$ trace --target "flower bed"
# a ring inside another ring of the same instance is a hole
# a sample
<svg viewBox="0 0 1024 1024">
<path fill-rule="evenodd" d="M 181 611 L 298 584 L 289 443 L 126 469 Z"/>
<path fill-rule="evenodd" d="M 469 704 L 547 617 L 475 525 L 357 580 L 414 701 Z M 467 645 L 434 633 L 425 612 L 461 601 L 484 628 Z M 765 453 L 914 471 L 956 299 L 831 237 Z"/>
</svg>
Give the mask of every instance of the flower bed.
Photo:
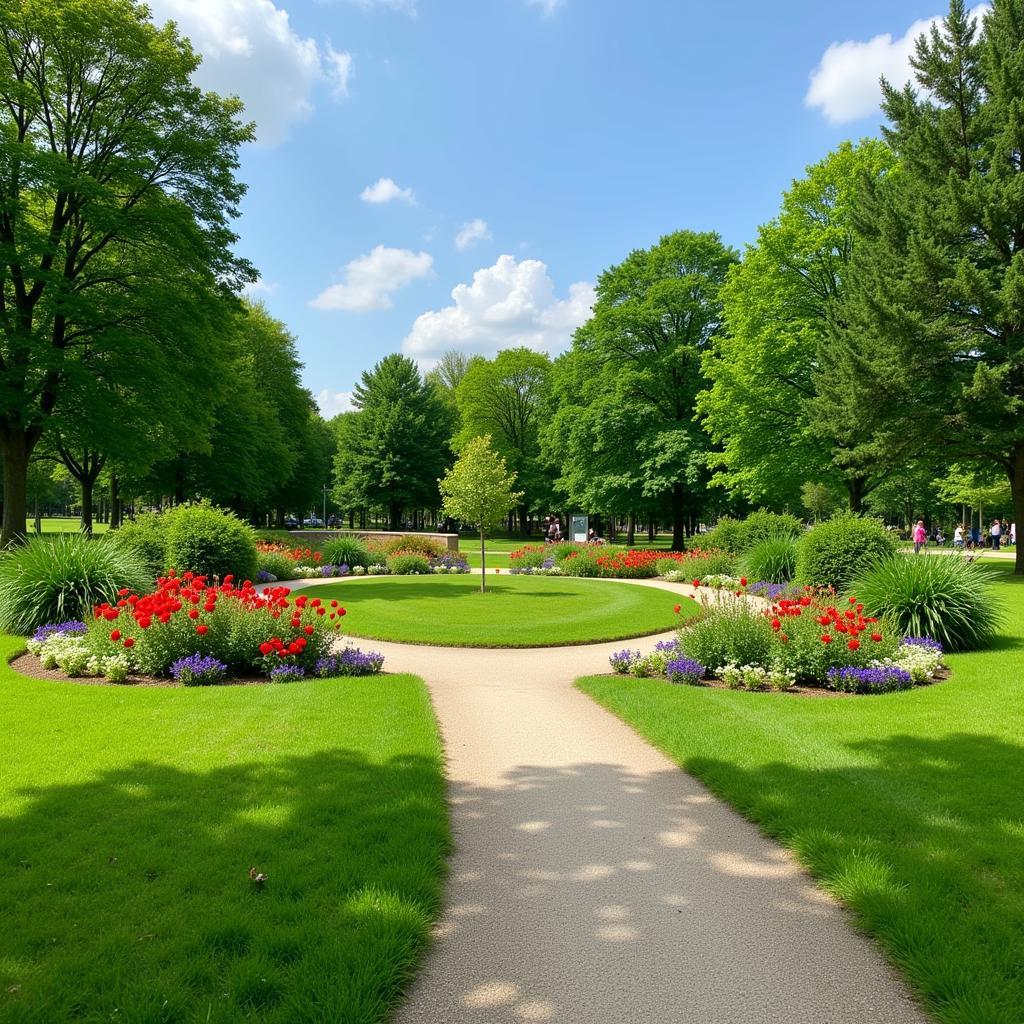
<svg viewBox="0 0 1024 1024">
<path fill-rule="evenodd" d="M 642 579 L 679 574 L 680 579 L 687 579 L 730 566 L 733 558 L 718 552 L 695 549 L 684 552 L 674 552 L 661 550 L 616 548 L 603 545 L 560 544 L 556 545 L 526 545 L 510 553 L 510 571 L 514 574 L 535 574 L 624 579 Z"/>
<path fill-rule="evenodd" d="M 144 596 L 122 590 L 116 602 L 97 605 L 90 623 L 65 623 L 42 628 L 27 643 L 44 668 L 58 668 L 69 676 L 103 676 L 112 681 L 123 681 L 130 674 L 174 678 L 186 685 L 218 682 L 229 676 L 257 675 L 274 680 L 322 674 L 335 665 L 331 651 L 346 611 L 336 599 L 328 602 L 302 594 L 292 600 L 288 587 L 268 587 L 260 591 L 248 580 L 238 587 L 229 575 L 221 585 L 210 585 L 205 577 L 170 573 L 159 579 L 155 591 Z M 367 656 L 366 669 L 381 670 L 375 656 Z M 273 670 L 282 668 L 297 670 L 290 675 Z"/>
</svg>

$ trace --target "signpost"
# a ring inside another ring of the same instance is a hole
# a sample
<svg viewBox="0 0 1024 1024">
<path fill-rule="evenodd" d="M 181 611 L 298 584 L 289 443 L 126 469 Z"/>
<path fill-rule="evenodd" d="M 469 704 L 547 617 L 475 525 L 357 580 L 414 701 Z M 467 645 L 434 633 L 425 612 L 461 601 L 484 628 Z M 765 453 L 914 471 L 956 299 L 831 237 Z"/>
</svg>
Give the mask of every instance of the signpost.
<svg viewBox="0 0 1024 1024">
<path fill-rule="evenodd" d="M 585 515 L 572 515 L 571 520 L 570 534 L 572 542 L 585 543 L 588 541 L 589 527 L 589 517 Z"/>
</svg>

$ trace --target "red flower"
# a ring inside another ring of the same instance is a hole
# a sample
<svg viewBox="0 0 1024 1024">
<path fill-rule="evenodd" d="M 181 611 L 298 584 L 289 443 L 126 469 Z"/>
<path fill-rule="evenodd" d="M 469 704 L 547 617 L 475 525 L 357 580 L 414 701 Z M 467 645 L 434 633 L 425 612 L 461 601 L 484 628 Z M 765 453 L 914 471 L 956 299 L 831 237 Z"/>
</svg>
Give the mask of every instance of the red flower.
<svg viewBox="0 0 1024 1024">
<path fill-rule="evenodd" d="M 134 647 L 135 641 L 132 637 L 129 637 L 124 640 L 124 647 L 129 648 Z"/>
<path fill-rule="evenodd" d="M 854 605 L 856 604 L 856 597 L 850 597 L 848 600 L 849 604 Z"/>
<path fill-rule="evenodd" d="M 274 648 L 272 644 L 268 642 L 265 642 L 260 645 L 259 649 L 261 654 L 265 656 L 270 655 Z"/>
<path fill-rule="evenodd" d="M 193 620 L 197 619 L 200 614 L 198 610 L 193 608 L 188 613 L 189 618 Z"/>
<path fill-rule="evenodd" d="M 314 631 L 314 627 L 311 625 L 307 625 L 303 631 L 308 635 L 313 635 Z"/>
<path fill-rule="evenodd" d="M 676 614 L 680 613 L 681 609 L 681 605 L 680 604 L 676 604 L 675 606 L 674 604 L 674 611 Z"/>
<path fill-rule="evenodd" d="M 338 617 L 343 616 L 346 614 L 346 609 L 340 607 L 337 613 L 340 616 Z"/>
<path fill-rule="evenodd" d="M 771 625 L 773 630 L 777 631 L 781 629 L 781 621 L 777 618 L 773 618 Z"/>
<path fill-rule="evenodd" d="M 854 651 L 858 650 L 861 645 L 859 640 L 855 639 L 851 639 L 848 643 L 847 646 L 849 650 Z"/>
<path fill-rule="evenodd" d="M 692 586 L 695 588 L 699 588 L 700 584 L 700 580 L 695 578 L 692 582 Z"/>
<path fill-rule="evenodd" d="M 782 632 L 779 637 L 780 641 L 784 643 L 788 643 L 789 639 L 788 635 Z"/>
<path fill-rule="evenodd" d="M 143 629 L 148 629 L 152 625 L 152 621 L 150 617 L 144 616 L 138 620 L 139 627 Z"/>
<path fill-rule="evenodd" d="M 741 587 L 746 587 L 747 585 L 747 578 L 745 577 L 741 577 L 740 579 L 740 583 Z"/>
<path fill-rule="evenodd" d="M 201 636 L 208 634 L 208 626 L 204 624 L 201 624 L 196 627 L 196 633 Z"/>
<path fill-rule="evenodd" d="M 882 642 L 883 638 L 882 634 L 876 632 L 871 634 L 871 640 L 875 642 Z"/>
<path fill-rule="evenodd" d="M 820 637 L 822 643 L 827 644 L 831 643 L 833 639 L 831 635 L 825 634 Z"/>
</svg>

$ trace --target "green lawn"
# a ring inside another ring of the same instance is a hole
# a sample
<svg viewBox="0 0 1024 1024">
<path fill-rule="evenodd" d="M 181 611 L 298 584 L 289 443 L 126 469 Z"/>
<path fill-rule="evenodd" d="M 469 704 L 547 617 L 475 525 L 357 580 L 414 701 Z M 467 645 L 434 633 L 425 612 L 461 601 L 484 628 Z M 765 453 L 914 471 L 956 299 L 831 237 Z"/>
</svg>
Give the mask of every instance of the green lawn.
<svg viewBox="0 0 1024 1024">
<path fill-rule="evenodd" d="M 845 902 L 906 973 L 938 1020 L 958 1024 L 1020 1024 L 1024 1016 L 1024 584 L 1001 565 L 999 591 L 1011 612 L 1007 630 L 992 651 L 951 657 L 954 675 L 943 683 L 905 693 L 844 699 L 815 699 L 668 685 L 662 682 L 603 676 L 579 680 L 579 686 L 796 853 L 823 884 Z"/>
<path fill-rule="evenodd" d="M 440 741 L 423 682 L 410 676 L 200 689 L 105 687 L 25 680 L 5 665 L 18 640 L 0 641 L 0 911 L 0 1021 L 39 1024 L 67 1022 L 214 1022 L 383 1021 L 426 943 L 429 925 L 439 907 L 448 833 Z M 262 891 L 249 882 L 250 866 L 269 875 Z"/>
<path fill-rule="evenodd" d="M 616 582 L 558 577 L 515 576 L 502 574 L 487 578 L 488 593 L 480 594 L 480 576 L 403 576 L 356 579 L 307 588 L 308 594 L 342 601 L 348 613 L 343 624 L 346 634 L 364 638 L 452 646 L 505 647 L 547 646 L 621 639 L 671 629 L 677 620 L 673 607 L 678 603 L 696 612 L 696 603 L 663 590 Z"/>
<path fill-rule="evenodd" d="M 45 517 L 40 520 L 42 534 L 55 533 L 78 532 L 81 528 L 81 520 L 77 517 Z M 93 526 L 94 535 L 108 531 L 108 524 L 94 521 Z M 35 520 L 30 518 L 27 522 L 26 530 L 30 534 L 35 533 Z"/>
</svg>

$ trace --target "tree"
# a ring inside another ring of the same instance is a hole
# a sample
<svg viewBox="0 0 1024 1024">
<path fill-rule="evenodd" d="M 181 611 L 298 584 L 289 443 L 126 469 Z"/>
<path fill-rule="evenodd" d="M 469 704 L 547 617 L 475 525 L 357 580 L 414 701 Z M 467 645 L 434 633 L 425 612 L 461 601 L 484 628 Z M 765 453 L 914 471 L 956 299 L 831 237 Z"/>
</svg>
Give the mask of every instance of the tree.
<svg viewBox="0 0 1024 1024">
<path fill-rule="evenodd" d="M 466 444 L 458 459 L 439 482 L 443 508 L 446 515 L 476 526 L 479 531 L 481 550 L 481 592 L 486 591 L 485 537 L 487 529 L 500 523 L 522 497 L 521 493 L 512 491 L 516 481 L 516 474 L 508 471 L 504 457 L 493 450 L 490 436 L 484 435 L 475 438 Z"/>
<path fill-rule="evenodd" d="M 903 459 L 939 447 L 946 461 L 998 466 L 1010 482 L 1016 522 L 1024 521 L 1024 172 L 1021 156 L 1021 110 L 1024 103 L 1024 4 L 1019 0 L 996 0 L 980 31 L 961 0 L 953 0 L 945 20 L 918 39 L 912 63 L 920 93 L 911 84 L 900 91 L 883 82 L 886 139 L 900 160 L 899 172 L 865 183 L 854 223 L 858 236 L 851 268 L 849 294 L 840 311 L 843 329 L 830 332 L 821 352 L 819 409 L 856 440 L 850 455 L 862 464 Z M 1024 547 L 1017 548 L 1016 572 L 1024 575 Z"/>
<path fill-rule="evenodd" d="M 4 513 L 0 545 L 25 532 L 26 466 L 50 415 L 59 415 L 64 384 L 85 348 L 95 343 L 114 347 L 153 343 L 136 322 L 153 281 L 163 299 L 168 281 L 179 276 L 178 294 L 187 298 L 191 282 L 204 290 L 237 288 L 255 275 L 231 250 L 235 237 L 229 226 L 244 190 L 235 179 L 239 146 L 252 137 L 252 128 L 239 122 L 240 102 L 200 91 L 189 81 L 200 60 L 171 24 L 159 29 L 148 20 L 148 8 L 131 0 L 9 0 L 0 7 L 0 444 L 4 465 Z M 185 318 L 177 339 L 179 363 L 194 369 L 202 365 Z"/>
<path fill-rule="evenodd" d="M 346 425 L 335 461 L 335 487 L 365 505 L 382 504 L 387 507 L 391 530 L 399 529 L 402 508 L 436 505 L 436 481 L 450 462 L 449 440 L 452 426 L 449 410 L 434 388 L 422 380 L 414 362 L 401 354 L 392 354 L 377 363 L 371 371 L 364 372 L 354 392 L 354 404 L 358 413 Z"/>
<path fill-rule="evenodd" d="M 784 195 L 779 216 L 759 228 L 757 243 L 747 248 L 743 262 L 733 267 L 721 295 L 726 329 L 705 356 L 703 369 L 711 385 L 699 396 L 698 405 L 705 427 L 722 450 L 710 456 L 717 470 L 714 480 L 751 502 L 763 502 L 777 508 L 799 505 L 802 485 L 809 480 L 844 485 L 855 510 L 882 474 L 866 470 L 842 471 L 832 462 L 836 440 L 827 421 L 814 422 L 811 403 L 816 394 L 814 374 L 818 347 L 828 330 L 834 303 L 841 298 L 853 246 L 852 215 L 863 175 L 876 180 L 890 171 L 896 161 L 885 142 L 868 139 L 857 145 L 847 142 L 807 171 Z"/>
<path fill-rule="evenodd" d="M 805 481 L 801 488 L 801 504 L 812 517 L 815 522 L 828 518 L 836 509 L 837 503 L 835 491 L 825 483 L 813 481 Z"/>
<path fill-rule="evenodd" d="M 729 269 L 738 259 L 735 251 L 723 245 L 717 234 L 680 231 L 665 236 L 649 250 L 635 250 L 622 263 L 600 274 L 593 315 L 574 335 L 572 357 L 587 357 L 599 383 L 587 387 L 585 404 L 600 392 L 634 422 L 638 432 L 634 449 L 620 448 L 620 461 L 639 460 L 642 466 L 642 495 L 649 501 L 667 503 L 673 526 L 673 549 L 683 550 L 687 518 L 696 515 L 705 489 L 708 438 L 694 421 L 695 398 L 705 385 L 700 359 L 721 328 L 720 292 Z"/>
<path fill-rule="evenodd" d="M 518 509 L 520 533 L 527 537 L 529 530 L 529 511 L 547 489 L 547 476 L 540 459 L 539 430 L 548 406 L 549 384 L 551 362 L 547 355 L 521 347 L 502 351 L 493 359 L 476 358 L 469 363 L 455 393 L 462 425 L 455 441 L 455 450 L 461 450 L 473 437 L 488 434 L 496 451 L 504 456 L 522 488 L 522 499 Z"/>
</svg>

